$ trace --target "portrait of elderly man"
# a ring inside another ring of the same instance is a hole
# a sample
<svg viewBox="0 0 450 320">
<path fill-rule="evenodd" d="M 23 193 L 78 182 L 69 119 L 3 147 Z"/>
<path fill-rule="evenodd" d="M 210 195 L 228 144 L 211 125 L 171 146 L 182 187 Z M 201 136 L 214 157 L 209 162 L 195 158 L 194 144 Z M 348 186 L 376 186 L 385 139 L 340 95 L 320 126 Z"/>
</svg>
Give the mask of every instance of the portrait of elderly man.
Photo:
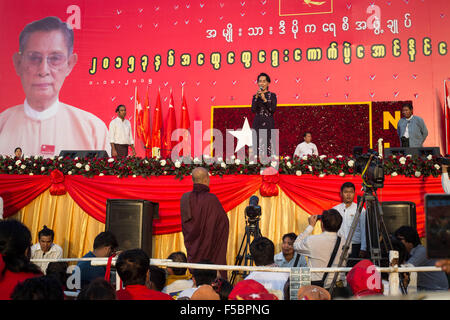
<svg viewBox="0 0 450 320">
<path fill-rule="evenodd" d="M 61 150 L 105 150 L 110 153 L 107 128 L 104 122 L 94 115 L 88 112 L 59 101 L 59 94 L 65 79 L 71 72 L 77 62 L 77 54 L 73 53 L 74 43 L 74 33 L 71 27 L 56 17 L 47 17 L 28 24 L 21 32 L 19 38 L 19 52 L 14 53 L 13 61 L 16 72 L 20 78 L 26 98 L 22 104 L 8 108 L 0 114 L 0 154 L 8 155 L 15 147 L 20 146 L 26 150 L 29 155 L 36 155 L 49 156 L 58 155 Z"/>
</svg>

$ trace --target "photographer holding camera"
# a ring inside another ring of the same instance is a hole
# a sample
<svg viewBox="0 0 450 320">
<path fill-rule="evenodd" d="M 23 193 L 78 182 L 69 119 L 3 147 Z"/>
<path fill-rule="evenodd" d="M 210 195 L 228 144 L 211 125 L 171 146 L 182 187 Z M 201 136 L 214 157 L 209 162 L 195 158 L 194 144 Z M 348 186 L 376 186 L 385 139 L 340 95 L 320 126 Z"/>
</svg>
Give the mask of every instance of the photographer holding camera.
<svg viewBox="0 0 450 320">
<path fill-rule="evenodd" d="M 339 237 L 337 233 L 341 226 L 343 220 L 341 214 L 335 209 L 324 210 L 322 215 L 311 215 L 308 219 L 309 224 L 303 233 L 299 235 L 294 243 L 294 248 L 297 253 L 304 255 L 308 257 L 308 267 L 313 268 L 338 267 L 339 259 L 342 253 L 342 247 L 345 242 L 345 237 Z M 330 287 L 333 277 L 333 273 L 313 273 L 311 276 L 312 284 L 318 285 L 326 288 Z M 321 220 L 322 233 L 318 235 L 310 235 L 319 219 Z"/>
</svg>

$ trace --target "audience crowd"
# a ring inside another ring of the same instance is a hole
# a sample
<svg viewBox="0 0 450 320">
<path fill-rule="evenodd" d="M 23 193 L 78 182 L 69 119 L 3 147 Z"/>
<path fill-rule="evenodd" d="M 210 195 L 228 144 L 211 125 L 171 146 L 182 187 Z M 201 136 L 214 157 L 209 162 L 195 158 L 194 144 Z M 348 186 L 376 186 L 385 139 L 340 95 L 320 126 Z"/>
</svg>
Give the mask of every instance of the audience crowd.
<svg viewBox="0 0 450 320">
<path fill-rule="evenodd" d="M 79 261 L 69 274 L 69 263 L 60 261 L 31 263 L 31 259 L 63 259 L 63 249 L 54 242 L 54 231 L 45 226 L 38 232 L 38 242 L 33 245 L 31 233 L 27 227 L 16 219 L 0 220 L 0 300 L 62 300 L 66 299 L 89 300 L 284 300 L 327 300 L 343 298 L 357 299 L 389 295 L 389 273 L 379 273 L 368 256 L 363 219 L 357 223 L 356 238 L 352 238 L 345 266 L 352 268 L 349 272 L 338 274 L 336 286 L 339 290 L 329 291 L 334 273 L 311 273 L 311 285 L 304 284 L 300 287 L 291 286 L 293 280 L 288 272 L 253 271 L 232 283 L 217 269 L 194 269 L 170 267 L 162 268 L 150 264 L 150 256 L 143 250 L 138 248 L 119 252 L 120 245 L 112 232 L 102 232 L 94 238 L 93 248 L 82 258 L 109 257 L 118 256 L 112 270 L 108 267 L 91 265 L 91 261 Z M 337 267 L 355 215 L 355 186 L 347 182 L 341 188 L 342 204 L 309 218 L 307 227 L 301 234 L 287 233 L 277 241 L 281 246 L 281 252 L 275 253 L 275 243 L 264 236 L 257 237 L 250 243 L 250 254 L 256 266 L 289 268 L 296 267 L 322 268 Z M 389 236 L 393 249 L 399 252 L 398 266 L 441 266 L 444 271 L 436 272 L 400 273 L 399 291 L 403 294 L 419 291 L 445 292 L 449 290 L 449 278 L 450 260 L 437 261 L 428 259 L 416 229 L 410 226 L 402 226 Z M 175 262 L 188 263 L 185 252 L 178 251 L 170 254 L 167 258 Z M 69 278 L 76 276 L 78 271 L 80 288 L 68 288 Z M 314 227 L 319 221 L 323 233 L 313 234 Z M 201 260 L 199 264 L 214 265 L 210 260 Z M 389 266 L 388 259 L 383 259 L 381 266 Z M 111 277 L 113 270 L 117 270 L 118 278 Z M 381 256 L 388 258 L 388 252 L 384 249 Z"/>
</svg>

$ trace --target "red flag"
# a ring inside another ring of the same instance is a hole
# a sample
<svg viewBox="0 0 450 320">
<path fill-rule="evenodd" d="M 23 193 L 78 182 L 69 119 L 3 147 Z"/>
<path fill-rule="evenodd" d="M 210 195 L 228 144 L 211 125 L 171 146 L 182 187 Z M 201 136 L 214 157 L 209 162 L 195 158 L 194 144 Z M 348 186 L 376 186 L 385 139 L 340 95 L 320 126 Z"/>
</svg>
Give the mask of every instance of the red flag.
<svg viewBox="0 0 450 320">
<path fill-rule="evenodd" d="M 150 116 L 150 110 L 148 92 L 148 85 L 147 87 L 146 98 L 144 102 L 143 110 L 142 127 L 142 131 L 144 139 L 144 143 L 146 148 L 151 148 L 151 137 Z"/>
<path fill-rule="evenodd" d="M 181 124 L 180 128 L 188 130 L 190 129 L 190 121 L 189 114 L 186 101 L 186 97 L 185 97 L 183 87 L 182 90 L 182 95 L 181 116 Z M 188 132 L 183 133 L 183 156 L 189 156 L 191 155 L 190 140 L 190 136 Z"/>
<path fill-rule="evenodd" d="M 170 156 L 174 143 L 171 139 L 172 135 L 172 132 L 177 129 L 176 122 L 176 118 L 174 104 L 173 95 L 171 90 L 171 92 L 170 101 L 168 110 L 168 114 L 164 133 L 163 144 L 163 151 L 164 157 L 166 157 Z"/>
<path fill-rule="evenodd" d="M 160 151 L 162 144 L 162 117 L 161 104 L 160 91 L 158 91 L 158 95 L 156 101 L 156 105 L 154 110 L 152 128 L 152 144 L 151 142 L 152 150 L 152 157 L 160 156 Z"/>
<path fill-rule="evenodd" d="M 137 87 L 135 87 L 135 112 L 136 116 L 135 121 L 135 133 L 137 133 L 138 138 L 143 141 L 143 142 L 145 146 L 145 141 L 144 137 L 142 133 L 142 124 L 143 110 L 138 94 Z"/>
</svg>

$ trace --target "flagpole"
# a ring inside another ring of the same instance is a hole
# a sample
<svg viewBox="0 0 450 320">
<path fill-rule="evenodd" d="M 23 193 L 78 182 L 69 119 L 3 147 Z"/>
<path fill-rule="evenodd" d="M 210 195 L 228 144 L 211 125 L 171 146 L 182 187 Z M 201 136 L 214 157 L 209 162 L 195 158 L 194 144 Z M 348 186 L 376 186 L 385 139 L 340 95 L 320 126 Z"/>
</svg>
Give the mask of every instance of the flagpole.
<svg viewBox="0 0 450 320">
<path fill-rule="evenodd" d="M 136 115 L 137 99 L 136 100 L 137 92 L 137 86 L 135 86 L 135 91 L 134 108 L 134 138 L 135 144 L 137 147 L 136 140 Z"/>
</svg>

